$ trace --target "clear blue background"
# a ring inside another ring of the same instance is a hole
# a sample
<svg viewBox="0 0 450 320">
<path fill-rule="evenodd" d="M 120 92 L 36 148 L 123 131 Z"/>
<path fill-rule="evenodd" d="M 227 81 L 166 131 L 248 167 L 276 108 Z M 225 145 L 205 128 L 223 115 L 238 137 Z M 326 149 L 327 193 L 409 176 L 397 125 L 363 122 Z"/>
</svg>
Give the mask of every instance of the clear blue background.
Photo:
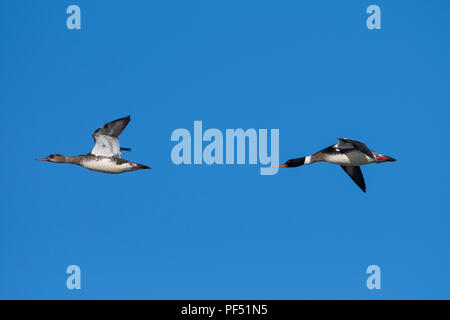
<svg viewBox="0 0 450 320">
<path fill-rule="evenodd" d="M 450 48 L 449 1 L 85 1 L 9 1 L 0 2 L 0 77 L 1 133 L 0 298 L 59 299 L 299 299 L 308 298 L 341 299 L 450 298 L 450 225 L 448 196 Z M 174 165 L 170 159 L 172 130 L 179 128 L 193 129 L 193 120 L 202 120 L 204 128 L 280 128 L 280 160 L 307 155 L 335 143 L 335 138 L 342 136 L 366 142 L 373 150 L 397 158 L 398 162 L 363 167 L 369 192 L 363 194 L 339 167 L 324 163 L 293 169 L 286 169 L 273 176 L 260 176 L 260 165 Z M 105 122 L 130 114 L 133 120 L 121 137 L 122 146 L 134 148 L 125 158 L 152 166 L 152 170 L 113 175 L 92 172 L 79 167 L 38 162 L 33 159 L 55 153 L 74 155 L 90 152 L 92 145 L 91 133 Z M 66 6 L 76 2 L 82 9 L 82 31 L 66 29 Z M 65 269 L 73 263 L 82 267 L 82 290 L 67 290 Z M 381 6 L 382 30 L 371 31 L 366 28 L 366 7 L 372 3 Z M 374 263 L 382 267 L 381 291 L 366 289 L 366 267 Z"/>
</svg>

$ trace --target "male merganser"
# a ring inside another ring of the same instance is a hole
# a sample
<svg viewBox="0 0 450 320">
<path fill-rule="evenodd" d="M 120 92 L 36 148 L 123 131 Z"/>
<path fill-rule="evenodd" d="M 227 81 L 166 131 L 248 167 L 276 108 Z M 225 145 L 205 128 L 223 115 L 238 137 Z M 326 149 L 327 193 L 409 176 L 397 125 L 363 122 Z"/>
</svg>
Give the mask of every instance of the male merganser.
<svg viewBox="0 0 450 320">
<path fill-rule="evenodd" d="M 130 120 L 130 116 L 129 116 L 110 122 L 95 131 L 92 136 L 93 136 L 95 143 L 94 147 L 89 154 L 72 157 L 55 154 L 50 154 L 47 158 L 37 159 L 36 160 L 53 162 L 56 163 L 69 163 L 82 166 L 87 169 L 100 172 L 115 174 L 142 169 L 150 169 L 149 167 L 141 164 L 137 164 L 130 161 L 126 160 L 121 157 L 121 150 L 126 151 L 132 151 L 128 148 L 120 148 L 118 137 L 128 124 Z"/>
<path fill-rule="evenodd" d="M 396 161 L 395 159 L 378 153 L 368 148 L 364 143 L 350 139 L 338 138 L 339 143 L 326 148 L 310 156 L 288 160 L 285 164 L 278 166 L 281 167 L 296 167 L 309 164 L 316 162 L 325 161 L 334 164 L 340 165 L 343 169 L 358 186 L 366 193 L 366 188 L 364 179 L 361 170 L 359 166 L 374 163 L 379 163 L 392 161 Z"/>
</svg>

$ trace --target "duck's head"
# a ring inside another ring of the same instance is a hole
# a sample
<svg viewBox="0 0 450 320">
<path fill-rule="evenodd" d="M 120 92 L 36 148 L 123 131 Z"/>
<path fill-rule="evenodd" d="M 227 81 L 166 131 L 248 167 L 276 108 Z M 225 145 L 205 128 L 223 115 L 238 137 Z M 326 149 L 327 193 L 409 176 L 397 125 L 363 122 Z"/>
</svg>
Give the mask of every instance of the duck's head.
<svg viewBox="0 0 450 320">
<path fill-rule="evenodd" d="M 66 161 L 66 157 L 62 155 L 56 154 L 52 154 L 45 158 L 38 158 L 34 160 L 43 161 L 47 161 L 57 163 L 65 163 Z"/>
</svg>

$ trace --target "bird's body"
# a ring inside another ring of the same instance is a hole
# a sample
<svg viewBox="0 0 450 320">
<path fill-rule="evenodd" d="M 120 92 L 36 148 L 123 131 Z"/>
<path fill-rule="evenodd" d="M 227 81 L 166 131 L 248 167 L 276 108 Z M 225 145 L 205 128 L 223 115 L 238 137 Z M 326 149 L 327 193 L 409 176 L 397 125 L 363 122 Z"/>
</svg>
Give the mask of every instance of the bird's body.
<svg viewBox="0 0 450 320">
<path fill-rule="evenodd" d="M 142 169 L 141 165 L 135 164 L 130 161 L 121 158 L 113 157 L 95 156 L 88 154 L 89 155 L 80 156 L 80 165 L 89 170 L 101 172 L 114 174 L 137 170 Z"/>
<path fill-rule="evenodd" d="M 69 163 L 79 165 L 89 170 L 106 173 L 115 174 L 142 169 L 151 169 L 144 165 L 134 163 L 122 158 L 120 150 L 131 150 L 127 148 L 120 148 L 118 137 L 130 121 L 130 117 L 128 116 L 123 118 L 110 122 L 95 131 L 92 136 L 93 136 L 95 143 L 91 153 L 72 157 L 53 154 L 45 158 L 36 160 L 46 161 L 58 163 Z"/>
<path fill-rule="evenodd" d="M 342 165 L 347 165 L 356 166 L 365 165 L 374 162 L 373 159 L 362 153 L 357 151 L 352 151 L 345 154 L 339 153 L 341 154 L 334 154 L 326 155 L 324 159 L 324 161 L 335 164 Z"/>
<path fill-rule="evenodd" d="M 131 171 L 133 168 L 129 161 L 121 162 L 115 161 L 121 159 L 119 158 L 115 159 L 106 157 L 98 157 L 92 158 L 91 157 L 82 160 L 80 164 L 85 168 L 90 170 L 95 171 L 114 174 L 118 173 L 122 173 L 127 171 Z"/>
<path fill-rule="evenodd" d="M 364 143 L 354 140 L 342 138 L 338 138 L 339 143 L 326 148 L 310 156 L 288 160 L 285 164 L 284 164 L 279 167 L 296 167 L 323 161 L 338 165 L 340 165 L 343 169 L 358 186 L 365 192 L 366 188 L 364 179 L 361 170 L 359 166 L 374 163 L 380 163 L 390 161 L 396 161 L 395 159 L 383 155 L 369 149 Z"/>
</svg>

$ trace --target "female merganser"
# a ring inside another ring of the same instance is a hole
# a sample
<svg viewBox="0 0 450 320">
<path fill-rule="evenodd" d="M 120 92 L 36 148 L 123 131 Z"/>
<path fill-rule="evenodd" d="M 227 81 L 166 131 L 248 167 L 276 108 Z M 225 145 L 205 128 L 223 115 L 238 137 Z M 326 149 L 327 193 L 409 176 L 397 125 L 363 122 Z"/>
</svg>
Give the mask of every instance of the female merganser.
<svg viewBox="0 0 450 320">
<path fill-rule="evenodd" d="M 93 136 L 95 143 L 94 147 L 89 154 L 72 157 L 56 154 L 52 154 L 45 158 L 36 160 L 53 162 L 56 163 L 69 163 L 82 166 L 87 169 L 100 172 L 115 174 L 142 169 L 150 169 L 149 167 L 141 164 L 137 164 L 130 161 L 126 160 L 121 157 L 121 150 L 128 151 L 132 150 L 128 148 L 120 148 L 118 137 L 128 124 L 130 120 L 130 116 L 128 116 L 123 118 L 110 122 L 95 131 L 92 136 Z"/>
<path fill-rule="evenodd" d="M 364 143 L 350 139 L 338 138 L 339 143 L 326 148 L 310 156 L 288 160 L 285 164 L 278 166 L 281 167 L 296 167 L 309 164 L 316 162 L 325 161 L 334 164 L 340 165 L 343 169 L 358 186 L 366 193 L 366 188 L 364 179 L 361 170 L 359 166 L 374 163 L 379 163 L 392 161 L 396 161 L 395 159 L 378 153 L 368 148 Z"/>
</svg>

